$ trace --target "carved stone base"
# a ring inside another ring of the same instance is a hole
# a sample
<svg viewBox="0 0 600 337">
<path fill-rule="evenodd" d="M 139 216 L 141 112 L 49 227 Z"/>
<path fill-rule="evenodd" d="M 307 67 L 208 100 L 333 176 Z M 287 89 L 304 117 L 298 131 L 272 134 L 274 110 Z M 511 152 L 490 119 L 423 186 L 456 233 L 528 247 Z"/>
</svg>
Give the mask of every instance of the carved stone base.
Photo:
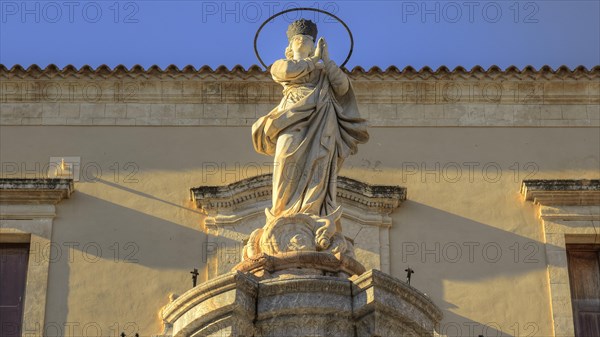
<svg viewBox="0 0 600 337">
<path fill-rule="evenodd" d="M 377 270 L 372 270 L 352 279 L 320 275 L 281 275 L 280 277 L 260 280 L 251 274 L 246 274 L 236 271 L 223 275 L 190 290 L 164 308 L 162 314 L 165 326 L 169 328 L 167 334 L 177 337 L 229 336 L 234 337 L 304 336 L 319 337 L 432 336 L 442 317 L 442 313 L 428 297 L 405 283 Z"/>
<path fill-rule="evenodd" d="M 292 336 L 312 336 L 317 337 L 324 336 L 354 336 L 352 314 L 352 283 L 345 279 L 323 276 L 297 276 L 289 278 L 264 280 L 260 282 L 259 295 L 257 302 L 256 330 L 254 336 L 259 337 Z"/>
<path fill-rule="evenodd" d="M 334 255 L 328 252 L 317 252 L 298 251 L 282 253 L 273 256 L 265 254 L 261 254 L 253 258 L 246 259 L 235 267 L 234 270 L 253 274 L 260 279 L 270 278 L 282 275 L 322 275 L 335 276 L 346 278 L 356 275 L 360 275 L 365 272 L 365 268 L 357 261 L 353 258 L 339 253 Z"/>
</svg>

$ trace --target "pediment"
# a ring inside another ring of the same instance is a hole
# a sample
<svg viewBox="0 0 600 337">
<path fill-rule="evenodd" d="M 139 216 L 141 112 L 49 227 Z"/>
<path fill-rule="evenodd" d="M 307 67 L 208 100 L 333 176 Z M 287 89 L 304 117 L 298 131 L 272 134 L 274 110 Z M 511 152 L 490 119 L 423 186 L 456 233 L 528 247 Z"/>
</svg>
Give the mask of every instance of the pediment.
<svg viewBox="0 0 600 337">
<path fill-rule="evenodd" d="M 203 227 L 208 237 L 205 249 L 207 264 L 207 276 L 213 278 L 228 272 L 240 261 L 243 246 L 252 231 L 263 226 L 266 220 L 265 209 L 270 208 L 272 203 L 272 176 L 267 174 L 249 178 L 226 185 L 216 186 L 199 186 L 190 189 L 190 197 L 196 207 L 207 215 L 203 220 Z M 343 207 L 341 222 L 344 236 L 354 242 L 357 260 L 368 269 L 378 269 L 389 273 L 389 230 L 392 225 L 391 213 L 400 206 L 407 196 L 407 189 L 401 186 L 373 185 L 345 177 L 338 176 L 337 187 L 337 203 Z"/>
<path fill-rule="evenodd" d="M 210 217 L 242 216 L 257 212 L 263 212 L 265 207 L 269 207 L 272 190 L 272 174 L 266 174 L 249 178 L 226 185 L 218 186 L 201 186 L 190 189 L 190 196 L 196 207 Z M 398 186 L 373 185 L 355 180 L 347 177 L 339 176 L 337 187 L 337 199 L 346 211 L 356 210 L 370 214 L 387 215 L 399 206 L 406 198 L 406 188 Z"/>
</svg>

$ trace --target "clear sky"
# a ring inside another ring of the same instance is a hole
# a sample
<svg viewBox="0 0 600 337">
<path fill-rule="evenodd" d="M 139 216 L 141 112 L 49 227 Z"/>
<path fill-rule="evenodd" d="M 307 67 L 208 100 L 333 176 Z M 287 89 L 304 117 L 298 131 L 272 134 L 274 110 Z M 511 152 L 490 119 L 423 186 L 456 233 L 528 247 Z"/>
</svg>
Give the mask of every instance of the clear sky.
<svg viewBox="0 0 600 337">
<path fill-rule="evenodd" d="M 186 65 L 215 67 L 222 65 L 229 67 L 239 64 L 246 68 L 259 63 L 254 54 L 253 39 L 260 24 L 272 15 L 285 9 L 300 7 L 319 8 L 335 14 L 348 24 L 355 39 L 354 52 L 347 67 L 361 66 L 365 68 L 376 66 L 383 68 L 394 65 L 402 69 L 407 66 L 437 68 L 444 65 L 452 69 L 459 65 L 469 69 L 476 65 L 487 67 L 498 64 L 502 69 L 514 64 L 520 68 L 530 64 L 539 69 L 542 65 L 575 67 L 581 64 L 589 68 L 600 64 L 600 0 L 576 1 L 348 1 L 39 1 L 0 1 L 0 62 L 6 66 L 37 64 L 42 67 L 52 63 L 62 67 L 70 63 L 78 67 L 87 64 L 96 67 L 104 63 L 112 67 L 122 63 L 129 68 L 137 63 L 147 68 L 155 64 L 163 68 L 173 63 L 181 68 Z M 267 64 L 282 56 L 287 42 L 285 33 L 288 23 L 301 16 L 318 22 L 319 34 L 328 40 L 332 57 L 341 64 L 349 50 L 349 39 L 342 25 L 322 14 L 291 12 L 267 24 L 259 37 L 259 51 Z"/>
</svg>

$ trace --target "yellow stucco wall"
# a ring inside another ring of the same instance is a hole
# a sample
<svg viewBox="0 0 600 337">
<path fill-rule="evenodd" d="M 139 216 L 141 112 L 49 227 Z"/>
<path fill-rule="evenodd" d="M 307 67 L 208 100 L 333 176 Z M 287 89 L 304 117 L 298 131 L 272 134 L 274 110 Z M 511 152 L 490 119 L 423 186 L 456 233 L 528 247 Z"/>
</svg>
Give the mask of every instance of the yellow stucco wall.
<svg viewBox="0 0 600 337">
<path fill-rule="evenodd" d="M 201 185 L 224 184 L 266 172 L 270 158 L 256 154 L 251 146 L 250 127 L 198 127 L 9 126 L 0 128 L 0 146 L 3 177 L 27 177 L 44 176 L 43 168 L 51 156 L 81 156 L 82 175 L 71 198 L 58 205 L 51 247 L 32 248 L 34 254 L 51 254 L 45 328 L 48 335 L 115 336 L 122 331 L 151 335 L 162 331 L 158 313 L 171 293 L 181 294 L 191 287 L 189 270 L 203 267 L 205 237 L 201 227 L 202 216 L 189 201 L 189 187 Z M 411 284 L 430 296 L 445 313 L 440 332 L 450 335 L 496 335 L 500 329 L 505 335 L 553 335 L 541 223 L 532 204 L 523 202 L 519 192 L 522 179 L 598 178 L 600 131 L 596 128 L 398 128 L 370 128 L 371 140 L 359 148 L 359 153 L 346 161 L 342 174 L 372 184 L 401 185 L 408 188 L 408 200 L 394 212 L 391 233 L 391 273 L 404 280 L 404 270 L 408 265 L 416 271 Z M 266 170 L 257 173 L 256 164 Z"/>
</svg>

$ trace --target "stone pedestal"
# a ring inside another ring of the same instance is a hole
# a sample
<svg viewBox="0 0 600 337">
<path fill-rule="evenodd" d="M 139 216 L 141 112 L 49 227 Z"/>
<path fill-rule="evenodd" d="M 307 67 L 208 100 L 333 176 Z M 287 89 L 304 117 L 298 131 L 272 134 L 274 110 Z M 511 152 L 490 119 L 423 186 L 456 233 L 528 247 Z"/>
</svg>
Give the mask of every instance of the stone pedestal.
<svg viewBox="0 0 600 337">
<path fill-rule="evenodd" d="M 224 336 L 253 336 L 254 330 L 253 321 L 256 315 L 256 302 L 258 287 L 258 282 L 252 275 L 248 275 L 238 272 L 223 275 L 200 285 L 188 291 L 163 308 L 162 316 L 165 327 L 165 336 Z"/>
<path fill-rule="evenodd" d="M 432 336 L 442 318 L 442 312 L 428 297 L 406 283 L 384 273 L 374 270 L 370 270 L 353 281 L 353 316 L 356 329 L 356 337 L 385 336 L 419 337 Z"/>
<path fill-rule="evenodd" d="M 346 279 L 324 276 L 296 276 L 288 278 L 264 280 L 260 282 L 255 330 L 255 337 L 296 336 L 354 336 L 354 331 L 352 315 L 352 283 Z"/>
<path fill-rule="evenodd" d="M 321 275 L 283 275 L 279 277 L 260 280 L 255 276 L 237 271 L 220 276 L 190 290 L 164 308 L 162 314 L 166 329 L 166 334 L 175 337 L 192 337 L 211 336 L 244 337 L 306 336 L 317 337 L 432 336 L 442 317 L 441 312 L 429 298 L 404 282 L 376 270 L 370 270 L 352 279 Z"/>
</svg>

